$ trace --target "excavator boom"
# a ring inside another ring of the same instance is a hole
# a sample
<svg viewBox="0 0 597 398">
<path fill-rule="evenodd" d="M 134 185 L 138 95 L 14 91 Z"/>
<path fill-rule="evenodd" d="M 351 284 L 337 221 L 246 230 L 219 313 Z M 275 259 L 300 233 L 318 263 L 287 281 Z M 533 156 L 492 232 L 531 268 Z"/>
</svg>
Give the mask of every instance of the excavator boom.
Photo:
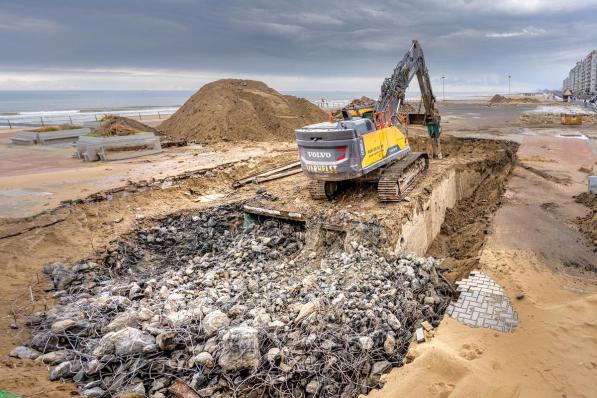
<svg viewBox="0 0 597 398">
<path fill-rule="evenodd" d="M 388 112 L 391 118 L 395 121 L 399 106 L 404 101 L 406 89 L 407 89 L 415 75 L 417 76 L 423 104 L 425 108 L 424 123 L 429 128 L 430 125 L 439 127 L 440 119 L 439 113 L 436 108 L 435 97 L 432 91 L 431 84 L 422 49 L 418 41 L 413 39 L 411 47 L 394 69 L 393 74 L 384 80 L 378 102 L 377 101 L 376 112 Z"/>
</svg>

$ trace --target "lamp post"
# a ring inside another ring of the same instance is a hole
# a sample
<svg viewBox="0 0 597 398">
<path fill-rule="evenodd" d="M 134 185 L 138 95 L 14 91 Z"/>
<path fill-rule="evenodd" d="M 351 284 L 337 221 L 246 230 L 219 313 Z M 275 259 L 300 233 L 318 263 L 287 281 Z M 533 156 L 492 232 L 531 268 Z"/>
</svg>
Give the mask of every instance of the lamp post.
<svg viewBox="0 0 597 398">
<path fill-rule="evenodd" d="M 508 75 L 509 83 L 508 93 L 508 97 L 512 96 L 511 95 L 511 75 Z"/>
<path fill-rule="evenodd" d="M 442 81 L 442 92 L 443 100 L 445 103 L 445 77 L 444 75 L 441 77 Z"/>
</svg>

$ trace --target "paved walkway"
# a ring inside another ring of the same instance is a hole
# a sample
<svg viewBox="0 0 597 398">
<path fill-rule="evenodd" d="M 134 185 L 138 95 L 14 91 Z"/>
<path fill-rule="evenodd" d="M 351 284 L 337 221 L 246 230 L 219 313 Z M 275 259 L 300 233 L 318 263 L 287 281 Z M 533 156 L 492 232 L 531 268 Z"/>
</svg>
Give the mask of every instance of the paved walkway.
<svg viewBox="0 0 597 398">
<path fill-rule="evenodd" d="M 518 316 L 514 309 L 512 304 L 501 287 L 487 275 L 479 271 L 473 271 L 468 278 L 456 282 L 460 295 L 457 301 L 450 304 L 447 309 L 447 314 L 454 319 L 472 327 L 481 327 L 490 328 L 502 332 L 512 332 L 518 323 Z"/>
</svg>

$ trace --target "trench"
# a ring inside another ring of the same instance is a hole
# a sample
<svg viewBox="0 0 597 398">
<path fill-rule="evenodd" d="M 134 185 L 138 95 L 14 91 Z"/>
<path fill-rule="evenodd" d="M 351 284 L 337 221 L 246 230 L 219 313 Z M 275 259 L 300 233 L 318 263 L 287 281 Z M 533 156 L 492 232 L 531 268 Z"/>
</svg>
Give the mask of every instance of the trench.
<svg viewBox="0 0 597 398">
<path fill-rule="evenodd" d="M 383 219 L 377 223 L 360 221 L 345 223 L 343 232 L 312 234 L 317 246 L 331 239 L 340 239 L 334 244 L 346 247 L 356 233 L 373 243 L 377 249 L 386 253 L 411 253 L 421 256 L 431 256 L 441 260 L 447 276 L 453 282 L 467 276 L 478 264 L 480 252 L 491 229 L 494 214 L 501 205 L 507 179 L 516 163 L 517 144 L 513 142 L 481 139 L 446 138 L 443 142 L 443 152 L 447 159 L 467 159 L 443 167 L 421 182 L 422 188 L 419 193 L 413 193 L 407 202 L 400 203 L 398 210 L 390 206 L 372 211 L 377 219 Z M 374 188 L 361 186 L 352 187 L 339 202 L 353 203 L 356 192 L 369 189 L 368 196 L 375 196 Z M 431 144 L 427 138 L 415 137 L 409 140 L 415 151 L 429 151 Z M 382 218 L 379 214 L 390 215 Z M 440 168 L 432 164 L 431 168 Z"/>
<path fill-rule="evenodd" d="M 29 321 L 32 331 L 31 347 L 46 353 L 66 350 L 69 366 L 58 378 L 74 381 L 81 389 L 94 389 L 107 397 L 121 391 L 142 390 L 148 397 L 173 394 L 172 389 L 189 388 L 203 396 L 355 396 L 380 386 L 380 376 L 396 366 L 401 366 L 416 329 L 426 321 L 437 327 L 454 292 L 449 282 L 465 276 L 478 264 L 478 256 L 491 227 L 491 218 L 501 203 L 504 185 L 515 160 L 516 144 L 457 140 L 443 146 L 449 160 L 470 151 L 471 161 L 451 163 L 424 181 L 422 191 L 403 206 L 380 207 L 380 212 L 400 211 L 400 217 L 391 217 L 383 223 L 364 222 L 323 229 L 322 220 L 301 222 L 243 215 L 242 203 L 219 206 L 199 212 L 177 214 L 149 223 L 109 244 L 96 258 L 82 260 L 70 268 L 58 263 L 44 270 L 53 282 L 58 305 L 45 312 L 33 314 Z M 125 345 L 114 340 L 124 333 Z M 418 140 L 415 146 L 426 146 L 425 140 Z"/>
<path fill-rule="evenodd" d="M 414 211 L 410 219 L 402 227 L 400 236 L 395 249 L 422 255 L 428 255 L 442 260 L 442 266 L 448 270 L 447 276 L 453 281 L 466 277 L 479 263 L 479 256 L 487 236 L 491 231 L 493 216 L 502 203 L 506 182 L 516 162 L 517 144 L 509 142 L 498 143 L 490 140 L 483 140 L 490 146 L 495 142 L 495 148 L 488 148 L 491 155 L 484 159 L 455 167 L 447 171 L 418 209 Z M 458 141 L 449 141 L 446 152 L 452 154 L 462 148 L 454 148 Z M 475 143 L 481 140 L 471 140 Z"/>
</svg>

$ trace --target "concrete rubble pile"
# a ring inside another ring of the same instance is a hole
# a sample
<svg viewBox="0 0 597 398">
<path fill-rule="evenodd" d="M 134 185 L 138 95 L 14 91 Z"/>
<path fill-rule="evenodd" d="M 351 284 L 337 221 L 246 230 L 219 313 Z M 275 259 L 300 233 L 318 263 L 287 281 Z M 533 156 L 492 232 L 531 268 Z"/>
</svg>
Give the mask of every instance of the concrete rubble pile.
<svg viewBox="0 0 597 398">
<path fill-rule="evenodd" d="M 31 315 L 32 340 L 27 347 L 18 347 L 12 355 L 33 358 L 51 366 L 50 380 L 73 380 L 88 397 L 150 397 L 313 396 L 355 396 L 379 385 L 380 376 L 401 363 L 416 328 L 425 320 L 437 325 L 449 301 L 451 288 L 438 273 L 435 259 L 407 256 L 386 258 L 356 241 L 350 242 L 348 250 L 324 250 L 320 257 L 306 245 L 304 226 L 271 220 L 256 224 L 244 223 L 237 206 L 230 205 L 196 214 L 173 216 L 117 242 L 95 261 L 85 260 L 68 267 L 58 262 L 45 268 L 53 284 L 58 304 L 53 309 Z"/>
</svg>

